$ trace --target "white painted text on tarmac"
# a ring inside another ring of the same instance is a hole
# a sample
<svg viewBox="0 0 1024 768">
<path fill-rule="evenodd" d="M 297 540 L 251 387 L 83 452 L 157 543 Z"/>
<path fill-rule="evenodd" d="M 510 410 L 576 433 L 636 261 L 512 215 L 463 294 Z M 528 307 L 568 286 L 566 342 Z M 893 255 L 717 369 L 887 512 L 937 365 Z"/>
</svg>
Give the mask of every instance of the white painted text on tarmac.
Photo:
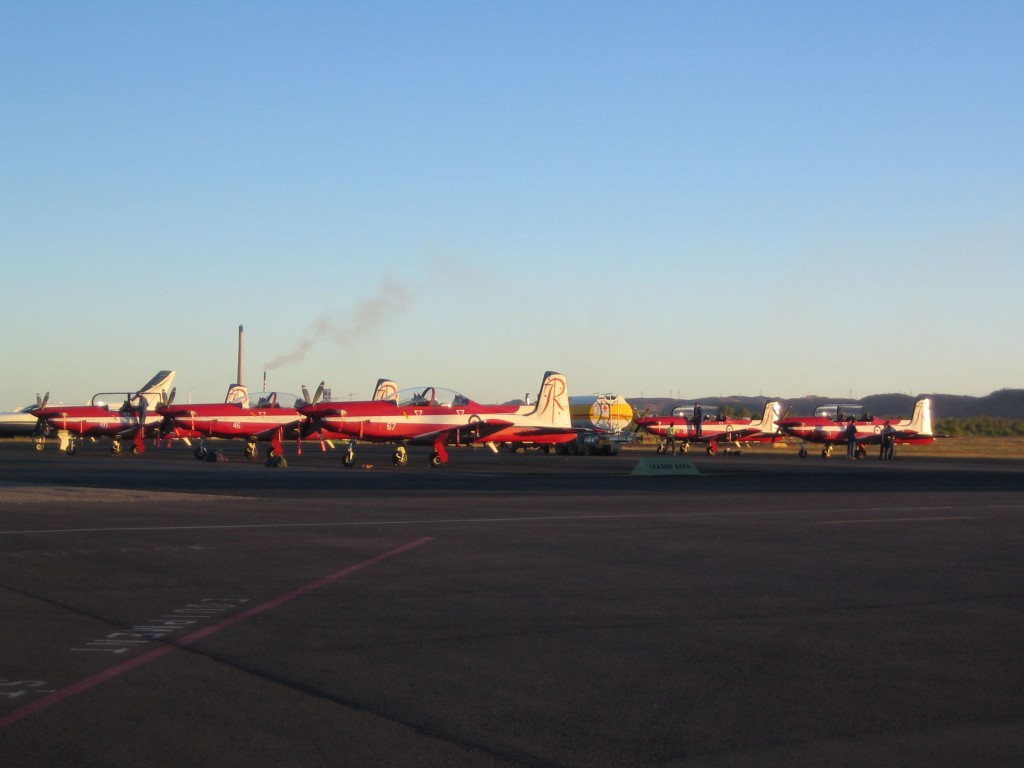
<svg viewBox="0 0 1024 768">
<path fill-rule="evenodd" d="M 107 653 L 117 655 L 136 649 L 152 640 L 160 639 L 193 625 L 234 610 L 248 602 L 249 598 L 205 598 L 127 628 L 84 643 L 82 647 L 72 647 L 71 651 Z"/>
</svg>

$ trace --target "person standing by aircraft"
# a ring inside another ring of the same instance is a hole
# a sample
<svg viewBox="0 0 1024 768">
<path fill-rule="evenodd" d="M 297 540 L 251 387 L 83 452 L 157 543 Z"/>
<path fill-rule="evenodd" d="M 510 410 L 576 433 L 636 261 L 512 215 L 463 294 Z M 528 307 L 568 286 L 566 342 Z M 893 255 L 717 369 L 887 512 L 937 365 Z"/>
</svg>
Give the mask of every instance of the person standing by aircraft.
<svg viewBox="0 0 1024 768">
<path fill-rule="evenodd" d="M 693 421 L 695 429 L 695 437 L 700 438 L 702 437 L 703 412 L 701 404 L 699 402 L 695 404 L 693 412 Z"/>
<path fill-rule="evenodd" d="M 853 417 L 850 417 L 845 432 L 847 440 L 847 459 L 856 459 L 857 443 L 857 429 L 855 421 Z"/>
<path fill-rule="evenodd" d="M 890 421 L 886 421 L 883 429 L 881 433 L 882 439 L 880 455 L 880 459 L 885 460 L 894 460 L 895 430 L 891 425 Z"/>
<path fill-rule="evenodd" d="M 675 451 L 675 442 L 676 428 L 673 420 L 669 425 L 666 432 L 665 452 L 674 455 Z"/>
<path fill-rule="evenodd" d="M 138 415 L 138 423 L 141 425 L 145 425 L 148 407 L 148 401 L 145 395 L 142 395 L 141 391 L 135 394 L 138 399 L 137 413 Z"/>
</svg>

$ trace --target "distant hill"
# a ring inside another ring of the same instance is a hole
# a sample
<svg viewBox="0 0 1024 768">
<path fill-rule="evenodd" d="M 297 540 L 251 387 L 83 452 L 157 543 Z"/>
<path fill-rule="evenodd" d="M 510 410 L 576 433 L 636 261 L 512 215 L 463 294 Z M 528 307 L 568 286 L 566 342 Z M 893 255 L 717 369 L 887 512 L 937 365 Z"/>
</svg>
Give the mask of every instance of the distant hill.
<svg viewBox="0 0 1024 768">
<path fill-rule="evenodd" d="M 855 399 L 871 413 L 880 417 L 907 418 L 911 416 L 915 402 L 924 397 L 931 398 L 933 419 L 988 417 L 1024 420 L 1024 389 L 1003 389 L 982 397 L 944 394 L 925 394 L 914 396 L 902 394 L 877 394 Z M 675 406 L 701 402 L 707 412 L 722 405 L 738 408 L 747 407 L 755 416 L 759 415 L 766 401 L 776 399 L 782 402 L 784 410 L 789 409 L 790 415 L 810 415 L 819 404 L 851 401 L 849 397 L 806 396 L 798 398 L 735 396 L 712 396 L 683 400 L 671 398 L 626 398 L 639 413 L 649 409 L 650 415 L 668 415 Z"/>
</svg>

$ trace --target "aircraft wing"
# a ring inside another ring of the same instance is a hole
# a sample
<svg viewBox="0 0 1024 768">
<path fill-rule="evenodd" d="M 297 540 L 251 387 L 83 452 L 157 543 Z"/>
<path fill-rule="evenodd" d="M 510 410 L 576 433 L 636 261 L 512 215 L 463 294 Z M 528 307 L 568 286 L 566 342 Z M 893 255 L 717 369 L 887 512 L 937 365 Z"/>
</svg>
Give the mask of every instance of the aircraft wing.
<svg viewBox="0 0 1024 768">
<path fill-rule="evenodd" d="M 479 435 L 472 440 L 476 442 L 487 442 L 490 437 L 497 433 L 510 427 L 515 427 L 516 439 L 524 439 L 553 435 L 565 435 L 568 439 L 572 439 L 583 430 L 576 428 L 560 426 L 527 425 L 516 427 L 515 422 L 504 420 L 486 420 L 473 425 L 474 430 Z"/>
<path fill-rule="evenodd" d="M 411 440 L 419 442 L 432 442 L 443 436 L 446 437 L 454 433 L 465 432 L 476 432 L 479 436 L 489 435 L 514 424 L 513 422 L 504 420 L 488 421 L 481 420 L 477 422 L 448 426 L 427 432 L 419 433 L 411 437 Z M 474 436 L 473 440 L 481 439 Z"/>
<path fill-rule="evenodd" d="M 253 438 L 257 440 L 270 440 L 281 430 L 287 430 L 292 428 L 295 425 L 290 423 L 288 424 L 277 424 L 254 433 L 246 435 L 238 435 L 241 437 Z"/>
<path fill-rule="evenodd" d="M 578 434 L 579 430 L 570 428 L 553 426 L 549 427 L 539 426 L 530 426 L 517 429 L 517 437 L 526 437 L 550 435 L 568 435 L 574 437 Z M 613 433 L 604 433 L 608 435 Z"/>
<path fill-rule="evenodd" d="M 930 434 L 909 430 L 896 430 L 893 436 L 897 442 L 914 440 L 917 441 L 922 441 L 942 437 L 952 437 L 949 435 L 940 435 Z"/>
<path fill-rule="evenodd" d="M 857 444 L 863 444 L 868 445 L 881 443 L 882 439 L 880 434 L 871 434 L 862 436 L 858 435 L 856 439 Z M 846 438 L 844 436 L 841 442 L 846 442 Z"/>
<path fill-rule="evenodd" d="M 692 442 L 731 442 L 742 441 L 759 435 L 762 431 L 758 428 L 734 429 L 729 432 L 719 432 L 712 434 L 688 438 Z"/>
</svg>

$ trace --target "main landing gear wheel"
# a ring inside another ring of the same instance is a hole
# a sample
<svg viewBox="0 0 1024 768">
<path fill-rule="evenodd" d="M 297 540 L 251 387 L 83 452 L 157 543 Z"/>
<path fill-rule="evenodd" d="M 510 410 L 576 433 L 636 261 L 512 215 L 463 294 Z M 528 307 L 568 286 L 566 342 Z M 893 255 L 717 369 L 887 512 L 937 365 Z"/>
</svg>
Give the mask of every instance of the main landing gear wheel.
<svg viewBox="0 0 1024 768">
<path fill-rule="evenodd" d="M 831 456 L 833 450 L 831 445 L 826 445 L 821 452 L 822 457 L 827 458 Z"/>
<path fill-rule="evenodd" d="M 354 465 L 355 461 L 355 453 L 353 449 L 349 448 L 344 454 L 342 458 L 342 462 L 344 467 L 350 467 Z"/>
<path fill-rule="evenodd" d="M 435 450 L 430 456 L 429 460 L 430 466 L 435 468 L 443 466 L 443 461 L 440 455 Z"/>
<path fill-rule="evenodd" d="M 111 446 L 111 455 L 117 457 L 121 456 L 122 452 L 121 445 L 119 440 L 113 440 Z"/>
<path fill-rule="evenodd" d="M 45 447 L 45 445 L 42 441 L 37 441 L 35 444 L 35 450 L 38 451 L 43 451 Z"/>
<path fill-rule="evenodd" d="M 206 458 L 208 453 L 207 449 L 204 446 L 200 445 L 195 448 L 194 455 L 197 460 L 202 460 Z"/>
<path fill-rule="evenodd" d="M 808 457 L 808 452 L 805 446 L 801 446 L 798 452 L 798 458 L 804 459 Z"/>
<path fill-rule="evenodd" d="M 257 452 L 257 448 L 255 443 L 251 442 L 247 442 L 245 446 L 244 452 L 245 458 L 251 459 L 255 457 Z"/>
<path fill-rule="evenodd" d="M 143 452 L 141 448 L 137 445 L 132 444 L 131 451 L 132 456 L 138 456 Z"/>
<path fill-rule="evenodd" d="M 65 453 L 70 456 L 76 454 L 78 450 L 77 442 L 71 441 L 65 449 Z"/>
<path fill-rule="evenodd" d="M 408 454 L 404 446 L 399 446 L 395 451 L 392 457 L 393 465 L 400 466 L 404 466 L 408 461 Z"/>
</svg>

